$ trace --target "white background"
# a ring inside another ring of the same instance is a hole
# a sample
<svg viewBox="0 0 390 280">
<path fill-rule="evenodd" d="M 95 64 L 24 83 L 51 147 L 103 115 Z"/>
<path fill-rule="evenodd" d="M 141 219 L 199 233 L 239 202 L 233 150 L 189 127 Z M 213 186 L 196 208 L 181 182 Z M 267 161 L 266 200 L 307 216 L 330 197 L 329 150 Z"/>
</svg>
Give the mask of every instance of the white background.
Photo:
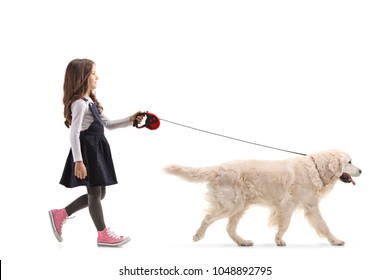
<svg viewBox="0 0 390 280">
<path fill-rule="evenodd" d="M 165 268 L 202 268 L 210 273 L 202 277 L 174 277 L 178 279 L 212 279 L 211 271 L 214 266 L 272 266 L 274 272 L 268 279 L 327 279 L 331 277 L 384 279 L 389 276 L 387 254 L 389 250 L 389 186 L 387 181 L 389 150 L 387 95 L 389 91 L 390 57 L 390 8 L 387 1 L 146 1 L 19 1 L 0 2 L 0 78 L 2 135 L 1 139 L 2 155 L 0 207 L 0 255 L 3 279 L 125 279 L 131 276 L 119 276 L 119 269 L 124 267 Z M 320 203 L 323 215 L 333 233 L 347 244 L 343 247 L 335 247 L 318 237 L 298 211 L 285 237 L 287 247 L 279 248 L 273 242 L 275 231 L 267 226 L 268 209 L 251 208 L 239 225 L 238 232 L 245 238 L 252 239 L 256 245 L 248 248 L 236 247 L 225 232 L 226 220 L 220 220 L 211 226 L 203 240 L 193 244 L 192 238 L 202 219 L 207 205 L 204 200 L 205 185 L 184 182 L 160 171 L 166 165 L 172 163 L 194 166 L 217 164 L 228 160 L 249 158 L 280 159 L 295 155 L 243 143 L 162 122 L 158 130 L 128 128 L 105 133 L 112 148 L 119 184 L 109 187 L 103 203 L 106 222 L 117 234 L 129 234 L 133 240 L 122 248 L 97 248 L 97 235 L 87 210 L 80 211 L 64 225 L 64 242 L 60 245 L 53 236 L 47 213 L 49 209 L 63 207 L 86 191 L 82 188 L 68 190 L 58 184 L 69 147 L 69 131 L 63 124 L 62 87 L 65 68 L 70 60 L 85 57 L 96 61 L 99 78 L 97 93 L 107 115 L 113 119 L 127 116 L 139 110 L 149 110 L 164 119 L 250 141 L 304 153 L 334 148 L 347 151 L 363 172 L 356 185 L 338 183 L 334 191 Z M 224 279 L 260 279 L 253 276 L 225 276 Z M 158 277 L 131 277 L 135 279 L 162 279 Z"/>
</svg>

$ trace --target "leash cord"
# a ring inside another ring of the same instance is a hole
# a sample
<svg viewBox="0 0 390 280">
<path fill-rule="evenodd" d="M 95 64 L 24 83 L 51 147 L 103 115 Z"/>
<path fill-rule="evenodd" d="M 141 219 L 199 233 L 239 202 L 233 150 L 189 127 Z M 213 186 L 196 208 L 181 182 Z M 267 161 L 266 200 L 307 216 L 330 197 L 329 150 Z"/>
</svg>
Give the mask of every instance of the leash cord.
<svg viewBox="0 0 390 280">
<path fill-rule="evenodd" d="M 198 131 L 226 138 L 233 140 L 238 141 L 249 144 L 263 147 L 267 148 L 281 151 L 300 155 L 305 156 L 308 154 L 301 153 L 283 149 L 265 145 L 257 143 L 244 140 L 228 136 L 212 132 L 204 130 L 189 126 L 178 123 L 163 119 L 160 118 L 160 120 L 179 126 L 180 126 Z"/>
</svg>

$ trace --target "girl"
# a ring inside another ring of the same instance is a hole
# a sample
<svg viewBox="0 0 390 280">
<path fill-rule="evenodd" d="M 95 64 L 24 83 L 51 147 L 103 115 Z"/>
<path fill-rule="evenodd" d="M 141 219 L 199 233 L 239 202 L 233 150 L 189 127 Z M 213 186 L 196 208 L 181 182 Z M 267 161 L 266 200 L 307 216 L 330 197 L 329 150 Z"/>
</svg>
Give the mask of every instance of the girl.
<svg viewBox="0 0 390 280">
<path fill-rule="evenodd" d="M 142 112 L 138 112 L 127 118 L 116 120 L 110 120 L 102 113 L 103 108 L 97 99 L 95 91 L 98 78 L 95 63 L 88 59 L 75 59 L 70 62 L 66 69 L 63 88 L 64 92 L 63 100 L 64 108 L 65 125 L 70 129 L 70 139 L 71 147 L 60 182 L 64 187 L 71 188 L 81 186 L 86 186 L 87 194 L 81 196 L 64 208 L 50 210 L 49 214 L 54 234 L 58 241 L 62 243 L 62 227 L 68 217 L 79 210 L 88 206 L 91 217 L 98 232 L 97 246 L 120 246 L 130 241 L 130 237 L 118 236 L 105 225 L 101 201 L 105 196 L 107 185 L 117 184 L 117 180 L 112 159 L 109 145 L 104 135 L 104 128 L 113 129 L 130 126 L 136 119 L 139 123 L 143 120 Z"/>
</svg>

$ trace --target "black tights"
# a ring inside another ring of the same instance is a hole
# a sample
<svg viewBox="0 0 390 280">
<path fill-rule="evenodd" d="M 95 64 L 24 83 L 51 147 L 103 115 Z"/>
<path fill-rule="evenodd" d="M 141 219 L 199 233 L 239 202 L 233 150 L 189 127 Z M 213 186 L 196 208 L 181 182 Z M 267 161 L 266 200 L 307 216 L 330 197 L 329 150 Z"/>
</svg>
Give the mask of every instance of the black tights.
<svg viewBox="0 0 390 280">
<path fill-rule="evenodd" d="M 96 187 L 87 187 L 87 194 L 81 196 L 64 208 L 69 216 L 78 211 L 88 206 L 90 214 L 95 226 L 98 231 L 105 229 L 105 225 L 102 206 L 100 201 L 105 197 L 106 191 L 106 186 L 100 186 Z"/>
</svg>

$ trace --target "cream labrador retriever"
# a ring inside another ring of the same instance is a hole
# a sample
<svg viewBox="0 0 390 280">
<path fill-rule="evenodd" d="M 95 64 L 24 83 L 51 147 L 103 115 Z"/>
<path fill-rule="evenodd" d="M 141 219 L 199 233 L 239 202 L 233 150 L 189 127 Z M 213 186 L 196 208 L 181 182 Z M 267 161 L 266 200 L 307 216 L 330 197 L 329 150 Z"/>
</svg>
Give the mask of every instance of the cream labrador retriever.
<svg viewBox="0 0 390 280">
<path fill-rule="evenodd" d="M 303 208 L 305 216 L 321 238 L 325 236 L 332 245 L 344 245 L 344 242 L 335 237 L 330 231 L 320 213 L 319 202 L 326 194 L 330 192 L 338 180 L 347 183 L 355 183 L 352 178 L 360 175 L 362 171 L 351 163 L 351 158 L 347 153 L 336 150 L 330 150 L 303 156 L 277 161 L 257 160 L 245 160 L 228 162 L 221 165 L 209 167 L 187 167 L 176 165 L 171 165 L 164 168 L 167 173 L 178 176 L 190 182 L 208 182 L 207 197 L 211 206 L 192 240 L 197 241 L 203 238 L 208 227 L 215 221 L 222 218 L 228 218 L 227 232 L 233 241 L 240 246 L 252 246 L 253 242 L 242 238 L 236 233 L 237 224 L 249 206 L 255 204 L 269 207 L 271 211 L 269 221 L 270 225 L 276 227 L 275 243 L 279 246 L 286 246 L 283 236 L 288 228 L 293 212 L 298 208 Z"/>
</svg>

